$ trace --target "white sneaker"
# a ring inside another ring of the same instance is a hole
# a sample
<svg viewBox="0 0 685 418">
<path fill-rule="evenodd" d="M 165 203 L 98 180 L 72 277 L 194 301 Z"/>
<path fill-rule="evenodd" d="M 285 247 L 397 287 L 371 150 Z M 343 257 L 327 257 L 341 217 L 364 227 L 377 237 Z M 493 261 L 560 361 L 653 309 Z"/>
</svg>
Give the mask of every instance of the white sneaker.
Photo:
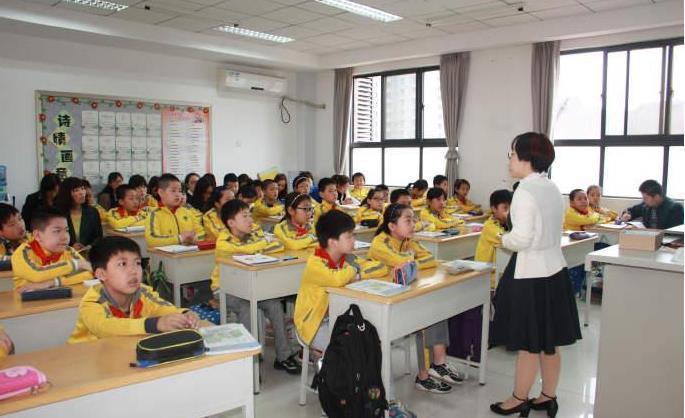
<svg viewBox="0 0 685 418">
<path fill-rule="evenodd" d="M 440 365 L 432 364 L 428 370 L 428 374 L 433 377 L 441 381 L 451 385 L 454 384 L 460 384 L 464 382 L 465 376 L 464 374 L 456 370 L 453 366 L 448 363 L 444 363 L 446 364 Z"/>
</svg>

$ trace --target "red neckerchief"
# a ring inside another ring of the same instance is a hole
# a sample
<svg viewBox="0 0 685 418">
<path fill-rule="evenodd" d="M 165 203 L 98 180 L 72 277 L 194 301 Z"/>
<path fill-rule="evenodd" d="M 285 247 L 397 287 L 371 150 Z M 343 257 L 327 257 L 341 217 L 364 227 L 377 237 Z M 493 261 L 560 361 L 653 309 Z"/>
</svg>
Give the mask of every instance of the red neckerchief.
<svg viewBox="0 0 685 418">
<path fill-rule="evenodd" d="M 467 198 L 463 198 L 463 199 L 458 195 L 455 194 L 455 196 L 459 202 L 460 201 L 462 204 L 466 204 L 467 202 Z"/>
<path fill-rule="evenodd" d="M 589 211 L 587 208 L 585 210 L 577 209 L 579 208 L 574 208 L 574 210 L 575 210 L 581 214 L 586 215 L 588 215 Z"/>
<path fill-rule="evenodd" d="M 342 256 L 337 263 L 332 259 L 327 251 L 321 247 L 317 247 L 315 251 L 315 255 L 326 260 L 329 268 L 334 269 L 339 269 L 343 267 L 345 260 Z"/>
<path fill-rule="evenodd" d="M 128 216 L 137 216 L 138 212 L 138 210 L 137 210 L 132 213 L 131 213 L 127 211 L 122 207 L 117 207 L 117 212 L 122 218 Z"/>
<path fill-rule="evenodd" d="M 298 225 L 293 222 L 291 222 L 291 225 L 295 227 L 296 232 L 296 236 L 299 237 L 303 236 L 308 234 L 308 230 L 307 225 L 303 226 Z"/>
<path fill-rule="evenodd" d="M 139 298 L 136 302 L 134 306 L 133 311 L 131 316 L 127 316 L 123 311 L 116 307 L 111 305 L 111 303 L 109 307 L 111 312 L 115 317 L 120 318 L 126 318 L 137 319 L 141 317 L 142 307 L 143 309 L 143 304 L 142 299 Z"/>
<path fill-rule="evenodd" d="M 173 213 L 171 214 L 175 214 L 175 213 L 178 208 L 179 207 L 175 208 L 168 208 L 167 206 L 167 210 L 168 209 Z M 166 206 L 165 207 L 161 201 L 159 201 L 159 207 L 161 208 L 165 208 Z"/>
<path fill-rule="evenodd" d="M 55 253 L 47 255 L 40 244 L 35 240 L 29 242 L 30 247 L 33 251 L 39 258 L 41 262 L 42 266 L 50 265 L 59 261 L 63 253 Z"/>
</svg>

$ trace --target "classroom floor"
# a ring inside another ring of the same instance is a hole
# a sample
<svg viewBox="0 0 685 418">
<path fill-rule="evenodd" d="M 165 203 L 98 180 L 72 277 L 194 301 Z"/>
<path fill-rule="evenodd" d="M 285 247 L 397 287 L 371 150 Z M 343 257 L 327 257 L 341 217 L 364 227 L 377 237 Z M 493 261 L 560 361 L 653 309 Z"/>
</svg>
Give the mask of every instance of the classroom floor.
<svg viewBox="0 0 685 418">
<path fill-rule="evenodd" d="M 469 380 L 454 389 L 450 394 L 436 395 L 418 391 L 414 388 L 415 364 L 414 343 L 412 347 L 412 366 L 414 370 L 411 375 L 397 374 L 404 370 L 402 350 L 393 350 L 393 364 L 396 392 L 400 400 L 420 417 L 444 418 L 465 417 L 473 418 L 497 416 L 489 411 L 489 405 L 510 395 L 513 383 L 515 355 L 497 347 L 489 351 L 485 386 L 479 386 L 477 379 L 478 369 L 472 369 Z M 560 406 L 558 418 L 592 418 L 593 414 L 599 334 L 600 306 L 592 305 L 590 313 L 590 326 L 581 328 L 583 339 L 571 346 L 562 348 L 562 373 L 557 394 Z M 291 376 L 273 369 L 273 349 L 267 346 L 263 370 L 263 382 L 260 394 L 255 396 L 255 417 L 267 417 L 292 418 L 321 417 L 321 411 L 315 394 L 308 394 L 308 404 L 303 407 L 298 405 L 298 390 L 299 376 Z M 536 396 L 541 388 L 538 381 L 531 392 L 531 396 Z M 240 415 L 228 413 L 217 416 L 223 418 L 232 418 Z M 532 412 L 530 417 L 545 416 L 544 412 Z M 578 309 L 582 316 L 583 302 L 578 302 Z"/>
</svg>

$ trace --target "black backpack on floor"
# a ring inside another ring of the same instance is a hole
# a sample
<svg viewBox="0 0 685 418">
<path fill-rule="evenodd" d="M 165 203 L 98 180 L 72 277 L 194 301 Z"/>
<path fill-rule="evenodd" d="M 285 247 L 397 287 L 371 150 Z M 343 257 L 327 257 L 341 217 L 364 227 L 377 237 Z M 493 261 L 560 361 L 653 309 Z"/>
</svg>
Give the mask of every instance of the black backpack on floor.
<svg viewBox="0 0 685 418">
<path fill-rule="evenodd" d="M 381 375 L 381 361 L 382 355 L 378 335 L 375 327 L 363 318 L 357 305 L 352 304 L 348 310 L 337 318 L 333 330 L 330 343 L 324 355 L 322 367 L 314 383 L 318 388 L 319 398 L 322 408 L 330 418 L 376 418 L 383 417 L 388 407 L 385 391 Z"/>
</svg>

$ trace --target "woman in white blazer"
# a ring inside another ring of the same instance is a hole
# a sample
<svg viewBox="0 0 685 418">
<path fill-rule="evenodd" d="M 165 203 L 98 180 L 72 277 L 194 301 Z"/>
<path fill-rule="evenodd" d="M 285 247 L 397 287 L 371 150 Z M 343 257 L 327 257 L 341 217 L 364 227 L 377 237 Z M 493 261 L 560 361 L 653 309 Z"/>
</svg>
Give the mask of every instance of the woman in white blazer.
<svg viewBox="0 0 685 418">
<path fill-rule="evenodd" d="M 561 365 L 560 355 L 557 347 L 572 344 L 581 337 L 577 310 L 565 261 L 560 246 L 565 205 L 559 189 L 548 177 L 547 173 L 555 157 L 553 143 L 543 134 L 531 132 L 519 135 L 513 140 L 509 157 L 509 168 L 511 176 L 521 180 L 513 196 L 510 209 L 511 225 L 510 232 L 502 235 L 502 245 L 514 252 L 496 290 L 495 303 L 495 315 L 492 327 L 491 345 L 504 345 L 507 350 L 518 352 L 513 395 L 504 401 L 491 405 L 491 411 L 501 415 L 518 414 L 526 418 L 531 410 L 546 410 L 548 417 L 555 417 L 558 410 L 556 391 Z M 529 400 L 528 395 L 538 373 L 540 367 L 543 382 L 540 396 Z"/>
</svg>

